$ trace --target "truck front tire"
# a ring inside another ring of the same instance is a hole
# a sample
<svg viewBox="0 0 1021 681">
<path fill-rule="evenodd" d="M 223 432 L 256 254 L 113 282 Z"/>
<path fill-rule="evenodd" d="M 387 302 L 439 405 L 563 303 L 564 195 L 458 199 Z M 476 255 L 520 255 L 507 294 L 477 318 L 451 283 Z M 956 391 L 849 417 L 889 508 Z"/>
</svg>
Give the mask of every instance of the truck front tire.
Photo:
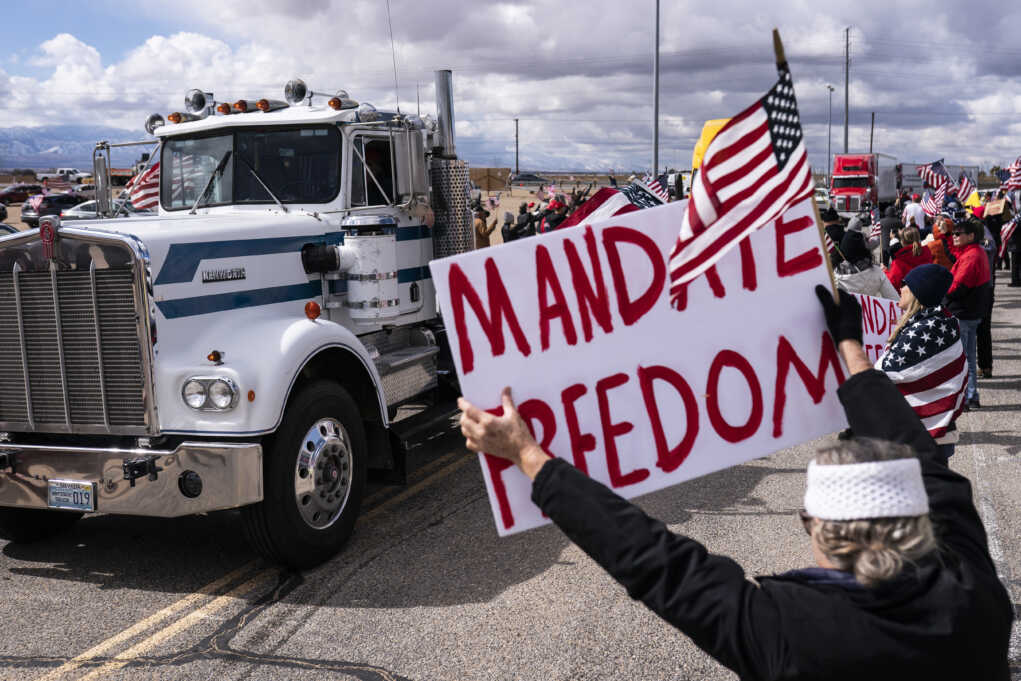
<svg viewBox="0 0 1021 681">
<path fill-rule="evenodd" d="M 323 380 L 307 385 L 291 401 L 286 410 L 281 428 L 264 442 L 263 501 L 241 509 L 247 539 L 257 551 L 271 561 L 299 569 L 311 568 L 327 560 L 338 552 L 351 534 L 358 514 L 366 480 L 367 447 L 364 429 L 356 404 L 347 391 L 335 383 Z"/>
</svg>

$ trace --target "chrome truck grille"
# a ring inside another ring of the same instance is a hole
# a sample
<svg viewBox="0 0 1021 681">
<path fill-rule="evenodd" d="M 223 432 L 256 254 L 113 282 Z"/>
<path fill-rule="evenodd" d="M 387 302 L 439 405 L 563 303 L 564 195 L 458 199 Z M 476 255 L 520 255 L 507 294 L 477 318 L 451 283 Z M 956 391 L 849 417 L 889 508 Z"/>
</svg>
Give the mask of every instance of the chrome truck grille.
<svg viewBox="0 0 1021 681">
<path fill-rule="evenodd" d="M 0 244 L 0 430 L 64 433 L 148 434 L 152 429 L 151 400 L 146 373 L 148 324 L 143 307 L 137 304 L 140 295 L 135 273 L 140 266 L 128 249 L 63 237 L 54 247 L 58 252 L 52 259 L 44 256 L 38 239 L 7 248 Z"/>
</svg>

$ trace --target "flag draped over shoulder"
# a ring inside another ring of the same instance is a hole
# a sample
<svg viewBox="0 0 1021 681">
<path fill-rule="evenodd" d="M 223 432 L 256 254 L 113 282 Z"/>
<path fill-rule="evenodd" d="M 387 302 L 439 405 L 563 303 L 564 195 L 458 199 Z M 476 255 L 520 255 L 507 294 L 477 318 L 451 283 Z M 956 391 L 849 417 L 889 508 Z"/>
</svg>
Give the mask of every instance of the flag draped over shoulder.
<svg viewBox="0 0 1021 681">
<path fill-rule="evenodd" d="M 724 126 L 707 146 L 699 172 L 692 182 L 691 194 L 678 239 L 670 257 L 671 302 L 677 306 L 685 284 L 704 272 L 753 231 L 773 221 L 795 204 L 811 196 L 813 191 L 813 181 L 807 158 L 791 75 L 785 60 L 778 59 L 778 80 L 768 92 L 751 106 L 735 116 Z"/>
<path fill-rule="evenodd" d="M 619 189 L 608 187 L 601 188 L 585 201 L 560 225 L 559 229 L 570 227 L 585 222 L 593 222 L 640 209 L 661 205 L 665 202 L 645 187 L 637 183 L 631 183 Z"/>
<path fill-rule="evenodd" d="M 157 161 L 149 168 L 140 174 L 133 177 L 126 186 L 132 203 L 136 209 L 142 210 L 155 208 L 159 202 L 160 163 Z"/>
<path fill-rule="evenodd" d="M 880 360 L 880 368 L 889 376 L 934 438 L 942 437 L 963 407 L 964 391 L 968 377 L 968 367 L 957 320 L 947 315 L 940 306 L 919 311 L 901 331 Z"/>
</svg>

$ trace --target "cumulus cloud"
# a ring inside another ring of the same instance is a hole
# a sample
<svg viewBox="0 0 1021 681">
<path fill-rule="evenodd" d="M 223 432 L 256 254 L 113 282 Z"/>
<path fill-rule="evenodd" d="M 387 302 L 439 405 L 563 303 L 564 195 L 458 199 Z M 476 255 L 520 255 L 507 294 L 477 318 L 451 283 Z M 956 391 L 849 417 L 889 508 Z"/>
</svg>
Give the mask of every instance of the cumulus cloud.
<svg viewBox="0 0 1021 681">
<path fill-rule="evenodd" d="M 711 5 L 692 1 L 662 4 L 660 158 L 668 164 L 685 168 L 704 120 L 735 114 L 763 93 L 775 77 L 769 32 L 780 27 L 793 73 L 811 160 L 818 170 L 825 166 L 832 83 L 833 151 L 842 150 L 844 28 L 851 25 L 850 149 L 868 148 L 870 112 L 876 111 L 875 148 L 911 162 L 946 156 L 948 162 L 1001 163 L 1021 152 L 1012 146 L 1021 99 L 1012 95 L 1019 85 L 1012 32 L 1021 11 L 987 0 L 968 3 L 872 0 L 850 3 L 786 0 L 766 4 L 751 0 L 715 0 Z M 412 111 L 420 95 L 424 112 L 432 109 L 432 69 L 454 69 L 459 152 L 477 164 L 513 164 L 514 118 L 520 121 L 522 165 L 531 168 L 640 168 L 651 163 L 651 8 L 644 3 L 567 3 L 551 0 L 507 0 L 467 3 L 456 0 L 391 0 L 401 108 Z M 41 102 L 59 102 L 64 116 L 137 129 L 147 112 L 177 110 L 187 89 L 200 86 L 224 99 L 279 95 L 283 81 L 298 73 L 315 89 L 347 88 L 355 98 L 388 108 L 396 105 L 386 3 L 368 0 L 178 0 L 174 10 L 193 30 L 166 36 L 139 36 L 139 45 L 119 61 L 106 64 L 95 48 L 66 33 L 41 43 L 32 63 L 50 74 L 41 80 L 20 76 L 17 64 L 8 64 L 0 79 L 14 95 L 0 104 L 0 115 L 16 124 L 54 123 L 52 112 L 40 113 Z M 134 6 L 124 11 L 155 12 L 153 8 Z"/>
</svg>

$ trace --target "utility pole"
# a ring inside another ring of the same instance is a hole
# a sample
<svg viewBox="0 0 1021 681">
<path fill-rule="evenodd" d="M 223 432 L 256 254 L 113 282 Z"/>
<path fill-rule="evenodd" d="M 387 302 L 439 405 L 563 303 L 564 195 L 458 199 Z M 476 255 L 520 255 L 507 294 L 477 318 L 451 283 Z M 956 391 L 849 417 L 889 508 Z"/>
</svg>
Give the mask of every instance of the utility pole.
<svg viewBox="0 0 1021 681">
<path fill-rule="evenodd" d="M 850 27 L 845 28 L 845 96 L 844 119 L 844 154 L 848 153 L 848 140 L 849 118 L 849 33 Z"/>
<path fill-rule="evenodd" d="M 519 137 L 518 133 L 519 127 L 519 119 L 515 117 L 514 121 L 515 127 L 515 174 L 519 174 Z"/>
<path fill-rule="evenodd" d="M 827 187 L 830 188 L 832 183 L 832 154 L 831 150 L 832 132 L 832 96 L 835 89 L 830 83 L 826 85 L 829 95 L 829 106 L 828 129 L 828 143 L 827 147 L 828 151 L 827 172 Z"/>
<path fill-rule="evenodd" d="M 653 133 L 652 177 L 658 177 L 659 143 L 659 42 L 660 16 L 660 0 L 655 0 L 655 36 L 653 76 L 654 82 L 654 110 Z"/>
<path fill-rule="evenodd" d="M 871 114 L 870 140 L 869 149 L 869 154 L 873 153 L 874 126 L 875 122 L 875 113 L 874 110 Z"/>
</svg>

